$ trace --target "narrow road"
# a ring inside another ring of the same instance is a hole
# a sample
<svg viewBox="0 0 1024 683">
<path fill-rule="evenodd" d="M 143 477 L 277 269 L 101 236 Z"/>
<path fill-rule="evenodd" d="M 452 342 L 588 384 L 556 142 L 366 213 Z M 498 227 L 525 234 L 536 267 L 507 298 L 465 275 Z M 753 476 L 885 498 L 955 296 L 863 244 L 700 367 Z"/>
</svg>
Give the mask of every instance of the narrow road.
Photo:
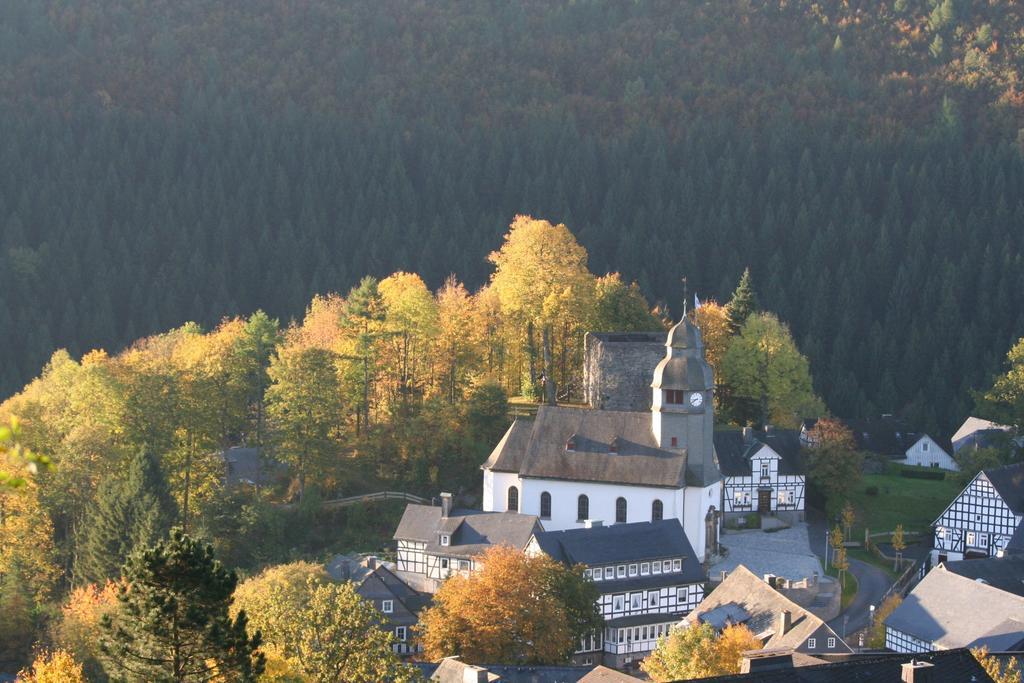
<svg viewBox="0 0 1024 683">
<path fill-rule="evenodd" d="M 858 581 L 858 590 L 848 608 L 833 620 L 829 622 L 829 626 L 841 636 L 844 636 L 844 618 L 849 617 L 845 629 L 845 634 L 849 635 L 867 627 L 870 622 L 870 605 L 879 606 L 882 595 L 888 590 L 892 583 L 888 574 L 879 568 L 856 559 L 849 559 L 850 571 Z"/>
<path fill-rule="evenodd" d="M 843 617 L 848 617 L 845 633 L 849 635 L 867 627 L 870 622 L 870 605 L 878 607 L 882 596 L 892 584 L 892 579 L 881 569 L 857 559 L 849 559 L 850 571 L 858 581 L 858 590 L 851 604 L 833 620 L 828 623 L 839 636 L 844 636 Z M 809 510 L 807 517 L 809 528 L 809 538 L 812 551 L 818 555 L 824 567 L 827 528 L 825 521 L 819 512 Z M 857 643 L 848 643 L 854 646 Z"/>
</svg>

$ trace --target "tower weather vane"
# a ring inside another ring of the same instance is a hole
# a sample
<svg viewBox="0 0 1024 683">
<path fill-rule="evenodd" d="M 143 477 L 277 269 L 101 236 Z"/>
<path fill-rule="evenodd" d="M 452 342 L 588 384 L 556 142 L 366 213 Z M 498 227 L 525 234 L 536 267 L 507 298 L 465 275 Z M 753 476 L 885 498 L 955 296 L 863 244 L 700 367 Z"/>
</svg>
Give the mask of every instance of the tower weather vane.
<svg viewBox="0 0 1024 683">
<path fill-rule="evenodd" d="M 688 290 L 688 283 L 687 276 L 683 276 L 681 280 L 683 285 L 683 317 L 685 318 L 687 314 Z"/>
</svg>

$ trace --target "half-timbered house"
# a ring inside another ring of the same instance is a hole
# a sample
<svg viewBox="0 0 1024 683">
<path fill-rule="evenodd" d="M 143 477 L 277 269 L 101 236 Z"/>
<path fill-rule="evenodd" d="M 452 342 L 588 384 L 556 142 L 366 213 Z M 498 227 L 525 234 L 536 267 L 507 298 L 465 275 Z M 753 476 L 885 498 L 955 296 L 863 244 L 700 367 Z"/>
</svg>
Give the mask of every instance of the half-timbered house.
<svg viewBox="0 0 1024 683">
<path fill-rule="evenodd" d="M 483 466 L 483 509 L 490 511 L 518 511 L 539 516 L 546 530 L 582 529 L 589 519 L 607 524 L 678 519 L 701 562 L 717 549 L 718 509 L 721 498 L 721 476 L 714 450 L 713 377 L 706 360 L 699 331 L 687 317 L 671 329 L 666 337 L 664 355 L 650 376 L 651 408 L 645 411 L 608 410 L 559 406 L 541 406 L 534 419 L 516 419 Z"/>
<path fill-rule="evenodd" d="M 397 567 L 399 571 L 424 576 L 432 581 L 427 588 L 433 593 L 441 582 L 456 572 L 468 572 L 476 569 L 476 558 L 492 545 L 508 545 L 523 550 L 535 532 L 544 530 L 536 516 L 507 512 L 484 512 L 477 510 L 453 509 L 451 493 L 442 493 L 440 506 L 408 504 L 393 537 L 397 544 Z"/>
<path fill-rule="evenodd" d="M 628 667 L 638 662 L 656 647 L 658 638 L 665 636 L 672 625 L 695 608 L 702 599 L 707 576 L 677 519 L 654 521 L 537 533 L 527 546 L 527 553 L 543 553 L 568 565 L 582 564 L 600 592 L 598 603 L 606 628 L 581 642 L 573 661 L 583 664 L 603 663 L 618 668 Z"/>
<path fill-rule="evenodd" d="M 819 617 L 790 600 L 744 566 L 740 564 L 684 619 L 684 624 L 706 623 L 719 631 L 730 625 L 746 625 L 766 649 L 785 649 L 806 655 L 844 655 L 852 653 L 852 649 Z"/>
<path fill-rule="evenodd" d="M 792 430 L 778 430 L 770 427 L 758 432 L 748 427 L 741 432 L 736 430 L 716 431 L 714 436 L 715 446 L 723 476 L 721 508 L 726 519 L 744 516 L 752 512 L 764 515 L 774 515 L 792 522 L 803 521 L 805 506 L 805 475 L 800 455 L 801 442 L 799 433 Z"/>
<path fill-rule="evenodd" d="M 1015 532 L 1024 519 L 1024 462 L 980 472 L 933 523 L 934 533 L 932 563 L 1000 555 L 1008 545 Z"/>
</svg>

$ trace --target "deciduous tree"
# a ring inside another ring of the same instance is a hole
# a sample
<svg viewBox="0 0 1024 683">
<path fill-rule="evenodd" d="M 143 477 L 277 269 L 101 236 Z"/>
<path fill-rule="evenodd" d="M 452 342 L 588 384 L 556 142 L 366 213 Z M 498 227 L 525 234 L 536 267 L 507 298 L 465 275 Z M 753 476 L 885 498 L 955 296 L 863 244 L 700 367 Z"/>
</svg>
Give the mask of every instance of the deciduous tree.
<svg viewBox="0 0 1024 683">
<path fill-rule="evenodd" d="M 679 626 L 671 630 L 667 636 L 659 640 L 657 647 L 641 664 L 641 669 L 656 681 L 663 682 L 739 673 L 742 661 L 742 651 L 761 649 L 761 643 L 745 625 L 735 625 L 726 627 L 719 636 L 709 624 L 695 623 L 685 627 Z"/>
<path fill-rule="evenodd" d="M 16 683 L 87 683 L 88 679 L 85 676 L 82 665 L 76 661 L 73 655 L 66 650 L 58 649 L 57 650 L 41 652 L 34 660 L 31 667 L 23 670 L 17 675 Z"/>
<path fill-rule="evenodd" d="M 807 463 L 808 478 L 811 485 L 821 492 L 834 510 L 840 501 L 846 498 L 851 490 L 861 479 L 862 454 L 855 450 L 856 446 L 852 433 L 840 421 L 830 418 L 820 418 L 808 434 L 809 446 L 803 450 Z"/>
<path fill-rule="evenodd" d="M 871 648 L 880 649 L 885 647 L 885 620 L 902 602 L 901 596 L 897 594 L 892 594 L 883 601 L 874 612 L 873 619 L 873 623 L 871 624 L 867 640 L 867 645 Z"/>
</svg>

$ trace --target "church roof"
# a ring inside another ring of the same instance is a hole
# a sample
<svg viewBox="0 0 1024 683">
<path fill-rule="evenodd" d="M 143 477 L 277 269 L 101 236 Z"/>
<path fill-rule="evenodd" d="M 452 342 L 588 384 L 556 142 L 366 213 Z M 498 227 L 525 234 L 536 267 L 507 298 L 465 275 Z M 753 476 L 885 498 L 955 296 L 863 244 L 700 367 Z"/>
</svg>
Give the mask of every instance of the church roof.
<svg viewBox="0 0 1024 683">
<path fill-rule="evenodd" d="M 749 442 L 741 430 L 722 430 L 714 432 L 714 442 L 721 472 L 725 476 L 751 476 L 750 459 L 765 445 L 772 449 L 780 458 L 779 474 L 784 475 L 805 475 L 804 467 L 802 462 L 799 432 L 792 430 L 771 429 L 770 431 L 753 431 Z"/>
<path fill-rule="evenodd" d="M 598 410 L 557 406 L 540 406 L 534 420 L 517 420 L 508 430 L 483 467 L 494 471 L 515 472 L 523 477 L 675 488 L 700 484 L 687 476 L 687 454 L 685 449 L 668 449 L 657 446 L 651 427 L 651 413 Z M 618 452 L 610 452 L 610 444 L 618 438 Z M 574 442 L 574 450 L 565 449 L 571 436 Z"/>
<path fill-rule="evenodd" d="M 687 317 L 671 328 L 666 339 L 667 354 L 658 364 L 655 369 L 651 386 L 655 388 L 691 391 L 703 391 L 714 387 L 713 372 L 703 356 L 703 347 L 699 330 Z M 696 353 L 677 353 L 692 348 Z"/>
<path fill-rule="evenodd" d="M 984 470 L 984 474 L 1006 504 L 1016 514 L 1024 514 L 1024 463 L 1016 463 L 997 468 Z"/>
</svg>

